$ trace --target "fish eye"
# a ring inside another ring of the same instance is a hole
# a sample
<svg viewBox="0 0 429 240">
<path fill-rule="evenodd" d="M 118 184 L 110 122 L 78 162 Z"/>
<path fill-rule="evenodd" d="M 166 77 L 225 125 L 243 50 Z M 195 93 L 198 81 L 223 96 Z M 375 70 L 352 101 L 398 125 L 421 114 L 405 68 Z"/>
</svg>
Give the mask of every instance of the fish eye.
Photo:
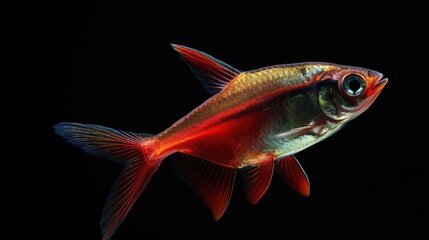
<svg viewBox="0 0 429 240">
<path fill-rule="evenodd" d="M 353 74 L 345 77 L 342 84 L 345 91 L 349 96 L 353 96 L 354 97 L 360 95 L 365 90 L 366 84 L 364 80 L 360 76 Z"/>
</svg>

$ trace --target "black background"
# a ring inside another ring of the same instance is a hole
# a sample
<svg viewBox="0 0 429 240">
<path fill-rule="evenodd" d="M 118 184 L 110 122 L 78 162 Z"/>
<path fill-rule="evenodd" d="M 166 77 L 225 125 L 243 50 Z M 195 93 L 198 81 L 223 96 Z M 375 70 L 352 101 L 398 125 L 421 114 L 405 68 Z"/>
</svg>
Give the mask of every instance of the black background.
<svg viewBox="0 0 429 240">
<path fill-rule="evenodd" d="M 58 15 L 54 20 L 57 43 L 54 47 L 57 57 L 54 64 L 60 73 L 51 82 L 49 94 L 51 111 L 48 127 L 50 147 L 55 170 L 46 185 L 52 196 L 46 201 L 53 214 L 50 234 L 59 239 L 101 239 L 99 224 L 101 212 L 110 187 L 121 169 L 120 165 L 90 156 L 70 145 L 52 132 L 51 125 L 63 121 L 92 123 L 135 132 L 158 133 L 195 108 L 209 97 L 198 81 L 169 45 L 173 43 L 185 45 L 208 53 L 239 69 L 248 70 L 275 64 L 309 61 L 323 61 L 370 68 L 384 73 L 389 82 L 377 100 L 368 111 L 330 138 L 296 155 L 309 176 L 311 183 L 311 196 L 306 199 L 288 188 L 278 176 L 274 176 L 270 188 L 256 206 L 246 202 L 241 181 L 237 181 L 231 201 L 225 215 L 217 222 L 213 220 L 211 214 L 189 187 L 176 175 L 171 165 L 172 159 L 167 158 L 155 175 L 112 239 L 172 239 L 195 236 L 205 239 L 220 239 L 233 236 L 260 238 L 309 239 L 324 237 L 339 239 L 386 239 L 398 236 L 414 237 L 423 233 L 427 222 L 422 210 L 427 210 L 425 192 L 427 188 L 422 145 L 427 132 L 427 103 L 426 99 L 427 79 L 427 20 L 417 6 L 396 7 L 350 6 L 273 3 L 268 1 L 239 3 L 203 2 L 195 4 L 156 2 L 151 6 L 141 1 L 131 4 L 120 1 L 71 1 L 58 7 Z"/>
</svg>

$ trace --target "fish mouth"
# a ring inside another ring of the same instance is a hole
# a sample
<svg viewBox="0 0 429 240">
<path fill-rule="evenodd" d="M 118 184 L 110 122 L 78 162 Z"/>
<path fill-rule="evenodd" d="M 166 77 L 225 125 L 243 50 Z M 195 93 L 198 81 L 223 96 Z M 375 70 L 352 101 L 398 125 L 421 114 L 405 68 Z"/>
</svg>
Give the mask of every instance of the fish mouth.
<svg viewBox="0 0 429 240">
<path fill-rule="evenodd" d="M 388 78 L 382 78 L 382 74 L 374 85 L 372 93 L 375 94 L 377 94 L 381 92 L 381 91 L 387 83 L 388 82 Z"/>
<path fill-rule="evenodd" d="M 387 83 L 388 82 L 388 78 L 382 78 L 382 73 L 378 78 L 378 79 L 370 90 L 368 94 L 366 99 L 365 99 L 360 103 L 362 104 L 357 110 L 356 108 L 357 113 L 356 116 L 362 113 L 363 112 L 371 106 L 372 104 L 377 98 L 381 91 Z"/>
</svg>

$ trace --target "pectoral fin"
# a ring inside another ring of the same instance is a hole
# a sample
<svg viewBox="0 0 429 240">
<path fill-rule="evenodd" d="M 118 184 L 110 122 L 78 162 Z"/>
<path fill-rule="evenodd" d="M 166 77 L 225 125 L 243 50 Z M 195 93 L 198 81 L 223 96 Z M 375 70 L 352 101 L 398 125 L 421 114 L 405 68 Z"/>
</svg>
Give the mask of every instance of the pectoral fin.
<svg viewBox="0 0 429 240">
<path fill-rule="evenodd" d="M 275 160 L 275 168 L 277 172 L 286 183 L 294 190 L 298 192 L 304 196 L 310 196 L 310 184 L 307 176 L 305 172 L 296 158 L 292 155 L 288 156 Z"/>
</svg>

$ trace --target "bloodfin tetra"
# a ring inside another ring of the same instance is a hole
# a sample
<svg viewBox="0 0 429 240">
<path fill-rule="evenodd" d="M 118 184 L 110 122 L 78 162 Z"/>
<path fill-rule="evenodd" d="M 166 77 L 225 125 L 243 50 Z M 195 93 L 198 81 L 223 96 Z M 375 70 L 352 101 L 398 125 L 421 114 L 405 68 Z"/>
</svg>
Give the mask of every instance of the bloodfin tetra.
<svg viewBox="0 0 429 240">
<path fill-rule="evenodd" d="M 236 175 L 239 171 L 245 187 L 246 198 L 255 205 L 266 191 L 270 183 L 274 169 L 291 188 L 305 196 L 310 195 L 310 185 L 306 174 L 293 154 L 327 138 L 342 128 L 345 124 L 365 111 L 375 100 L 387 82 L 381 73 L 364 68 L 317 62 L 309 62 L 271 66 L 249 71 L 241 71 L 205 53 L 181 45 L 172 45 L 212 96 L 198 107 L 161 133 L 154 135 L 122 131 L 91 124 L 63 122 L 54 126 L 56 132 L 70 143 L 93 155 L 103 157 L 124 165 L 123 170 L 112 188 L 104 209 L 101 224 L 103 239 L 110 239 L 164 159 L 174 153 L 181 153 L 185 156 L 176 160 L 178 171 L 193 188 L 210 210 L 217 221 L 224 214 L 231 196 Z"/>
</svg>

